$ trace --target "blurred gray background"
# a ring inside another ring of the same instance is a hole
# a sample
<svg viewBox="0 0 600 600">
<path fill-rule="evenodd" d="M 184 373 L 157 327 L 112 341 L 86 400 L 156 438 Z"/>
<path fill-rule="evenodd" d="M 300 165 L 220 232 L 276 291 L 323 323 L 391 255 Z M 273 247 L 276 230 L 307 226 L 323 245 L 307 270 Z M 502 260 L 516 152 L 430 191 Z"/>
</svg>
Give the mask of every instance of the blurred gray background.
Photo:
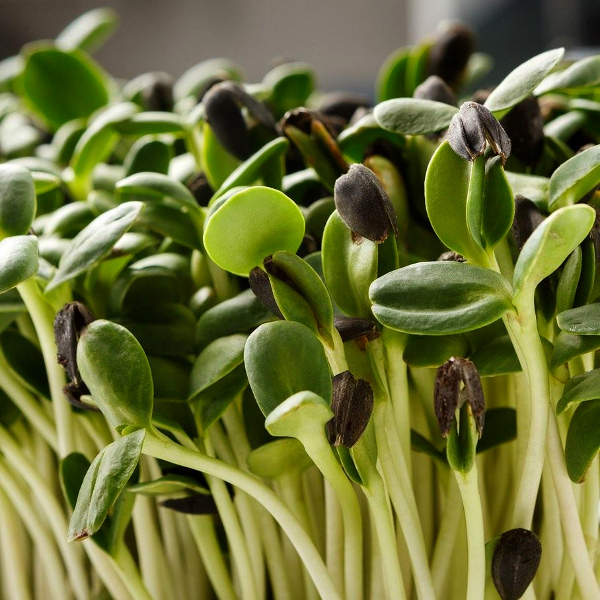
<svg viewBox="0 0 600 600">
<path fill-rule="evenodd" d="M 378 69 L 386 57 L 399 46 L 415 42 L 434 32 L 437 23 L 444 19 L 461 19 L 477 31 L 479 50 L 491 53 L 497 62 L 489 81 L 496 81 L 520 62 L 545 49 L 562 45 L 570 49 L 600 45 L 600 0 L 420 0 L 172 0 L 124 0 L 113 2 L 85 0 L 0 0 L 0 59 L 14 55 L 25 42 L 54 37 L 72 19 L 91 8 L 110 5 L 118 11 L 122 22 L 118 31 L 95 56 L 108 71 L 118 77 L 129 78 L 144 72 L 162 70 L 177 76 L 194 64 L 208 58 L 222 56 L 233 59 L 243 67 L 248 81 L 259 81 L 276 58 L 303 60 L 315 66 L 322 89 L 347 89 L 371 94 Z"/>
</svg>

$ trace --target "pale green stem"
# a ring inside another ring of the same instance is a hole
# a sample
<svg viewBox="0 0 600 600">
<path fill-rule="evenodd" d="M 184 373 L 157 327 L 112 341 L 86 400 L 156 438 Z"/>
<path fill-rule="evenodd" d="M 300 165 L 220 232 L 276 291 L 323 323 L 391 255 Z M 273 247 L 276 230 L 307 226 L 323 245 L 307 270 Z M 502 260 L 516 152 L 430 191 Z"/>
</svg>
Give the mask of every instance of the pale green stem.
<svg viewBox="0 0 600 600">
<path fill-rule="evenodd" d="M 455 476 L 462 499 L 466 522 L 468 553 L 468 575 L 466 600 L 480 600 L 484 597 L 485 583 L 485 539 L 483 517 L 479 495 L 478 483 L 477 466 L 475 464 L 468 473 L 455 472 Z"/>
<path fill-rule="evenodd" d="M 121 542 L 114 557 L 116 565 L 118 569 L 118 573 L 123 583 L 134 600 L 155 600 L 149 593 L 142 579 L 138 568 L 125 543 Z"/>
<path fill-rule="evenodd" d="M 600 504 L 600 472 L 598 455 L 597 455 L 588 469 L 586 479 L 583 485 L 582 521 L 584 533 L 586 540 L 589 554 L 593 564 L 595 560 L 598 540 L 598 511 Z"/>
<path fill-rule="evenodd" d="M 399 520 L 404 538 L 408 548 L 418 597 L 422 600 L 428 600 L 435 597 L 428 557 L 417 509 L 400 442 L 394 435 L 395 427 L 387 428 L 387 401 L 376 399 L 373 417 L 375 421 L 375 431 L 380 464 L 391 500 Z"/>
<path fill-rule="evenodd" d="M 187 516 L 188 523 L 204 565 L 211 584 L 219 600 L 236 600 L 237 597 L 232 584 L 229 572 L 225 563 L 216 535 L 212 516 L 209 515 Z"/>
<path fill-rule="evenodd" d="M 529 401 L 529 424 L 525 454 L 522 464 L 513 513 L 512 527 L 530 529 L 540 484 L 544 462 L 548 424 L 550 401 L 549 376 L 546 358 L 538 332 L 533 295 L 533 291 L 518 305 L 518 315 L 510 312 L 504 316 L 504 322 L 528 382 L 529 398 L 518 398 L 517 413 L 523 402 Z"/>
<path fill-rule="evenodd" d="M 321 474 L 315 466 L 310 466 L 304 474 L 302 483 L 303 493 L 308 510 L 308 515 L 310 523 L 309 531 L 312 532 L 315 544 L 321 556 L 325 554 L 325 503 L 324 480 Z"/>
<path fill-rule="evenodd" d="M 58 446 L 56 433 L 53 421 L 44 410 L 37 398 L 23 386 L 13 374 L 9 366 L 3 353 L 0 350 L 0 386 L 32 425 L 55 452 Z"/>
<path fill-rule="evenodd" d="M 277 487 L 279 494 L 287 505 L 297 517 L 307 532 L 309 532 L 314 540 L 314 532 L 312 529 L 302 488 L 301 474 L 295 471 L 282 474 L 277 480 Z M 302 573 L 304 586 L 304 590 L 298 590 L 300 593 L 304 591 L 304 597 L 307 600 L 318 600 L 317 592 L 306 570 L 302 564 Z"/>
<path fill-rule="evenodd" d="M 184 559 L 182 550 L 179 541 L 176 520 L 177 513 L 173 510 L 157 508 L 157 515 L 164 547 L 164 552 L 170 577 L 171 593 L 183 600 L 186 598 L 185 582 L 187 574 L 184 569 Z M 146 466 L 148 470 L 148 476 L 151 481 L 160 478 L 162 473 L 157 461 L 149 457 L 146 457 Z"/>
<path fill-rule="evenodd" d="M 431 571 L 436 598 L 443 598 L 457 537 L 463 514 L 460 492 L 454 477 L 448 477 L 446 499 L 435 544 L 431 566 Z"/>
<path fill-rule="evenodd" d="M 344 557 L 343 521 L 339 502 L 333 488 L 329 482 L 325 480 L 324 485 L 325 507 L 325 555 L 327 567 L 335 584 L 339 590 L 344 590 Z"/>
<path fill-rule="evenodd" d="M 131 596 L 122 580 L 117 563 L 111 555 L 105 552 L 91 540 L 86 540 L 82 542 L 85 548 L 94 570 L 100 577 L 101 581 L 105 585 L 113 600 L 131 600 Z"/>
<path fill-rule="evenodd" d="M 134 528 L 138 558 L 142 579 L 151 596 L 157 600 L 166 599 L 171 595 L 173 589 L 163 548 L 163 544 L 156 520 L 155 511 L 155 502 L 153 498 L 142 495 L 137 495 L 132 514 L 132 520 Z M 141 471 L 141 481 L 147 480 L 145 460 L 143 456 L 139 466 Z"/>
<path fill-rule="evenodd" d="M 367 498 L 372 519 L 376 532 L 381 555 L 381 561 L 388 597 L 399 600 L 406 599 L 406 594 L 400 566 L 393 519 L 383 481 L 370 459 L 362 438 L 352 448 L 351 454 L 360 471 L 363 481 L 363 490 Z"/>
<path fill-rule="evenodd" d="M 203 454 L 189 450 L 167 440 L 158 438 L 156 434 L 148 432 L 144 442 L 144 452 L 159 459 L 203 472 L 208 475 L 222 479 L 241 489 L 253 497 L 265 507 L 277 521 L 293 543 L 301 557 L 322 597 L 331 600 L 336 600 L 340 597 L 318 552 L 309 536 L 292 513 L 276 494 L 256 478 L 251 476 L 236 468 Z"/>
<path fill-rule="evenodd" d="M 395 419 L 395 423 L 401 443 L 409 475 L 412 479 L 411 445 L 410 434 L 411 425 L 408 380 L 408 368 L 403 359 L 403 354 L 407 335 L 384 328 L 383 335 L 384 359 L 378 358 L 378 348 L 381 344 L 371 344 L 377 363 L 383 362 L 385 374 L 389 387 L 388 391 Z"/>
<path fill-rule="evenodd" d="M 209 597 L 212 593 L 212 586 L 205 566 L 199 552 L 196 541 L 191 531 L 192 525 L 188 523 L 188 516 L 191 520 L 193 515 L 187 515 L 180 513 L 174 513 L 177 530 L 177 535 L 182 549 L 183 561 L 181 567 L 182 572 L 185 573 L 185 583 L 187 598 L 193 600 L 197 597 Z M 213 517 L 210 515 L 203 515 L 208 517 L 214 534 L 214 528 Z M 221 561 L 225 565 L 221 550 L 219 547 Z M 229 575 L 226 568 L 227 578 Z"/>
<path fill-rule="evenodd" d="M 8 498 L 20 517 L 34 543 L 39 548 L 39 558 L 48 582 L 48 592 L 54 600 L 64 600 L 64 593 L 68 588 L 63 562 L 47 525 L 40 519 L 39 510 L 36 510 L 12 473 L 0 459 L 0 479 L 2 483 L 2 491 Z"/>
<path fill-rule="evenodd" d="M 577 509 L 577 505 L 571 482 L 568 475 L 556 418 L 552 412 L 549 422 L 549 430 L 547 451 L 549 463 L 559 506 L 566 547 L 570 557 L 579 589 L 583 597 L 589 600 L 600 600 L 600 589 L 594 573 L 593 564 L 588 553 L 586 543 Z"/>
<path fill-rule="evenodd" d="M 229 544 L 230 551 L 239 577 L 242 598 L 250 600 L 259 598 L 253 571 L 253 565 L 247 543 L 239 521 L 237 513 L 228 491 L 221 478 L 208 476 L 207 480 L 213 497 L 222 520 Z M 211 441 L 208 437 L 204 439 L 207 455 L 214 458 L 215 454 Z"/>
<path fill-rule="evenodd" d="M 544 585 L 539 593 L 541 598 L 549 597 L 551 591 L 557 589 L 559 577 L 561 573 L 562 557 L 565 556 L 563 539 L 560 521 L 559 510 L 549 465 L 547 460 L 543 469 L 542 481 L 543 505 L 543 523 L 541 533 L 541 540 L 543 549 L 540 566 L 536 580 L 541 578 Z"/>
<path fill-rule="evenodd" d="M 89 598 L 89 587 L 88 578 L 84 564 L 84 556 L 81 548 L 75 545 L 68 544 L 66 536 L 67 528 L 67 520 L 61 506 L 45 480 L 41 477 L 36 468 L 4 427 L 0 426 L 0 448 L 9 463 L 25 480 L 40 504 L 49 522 L 66 565 L 69 577 L 76 597 L 81 600 Z"/>
<path fill-rule="evenodd" d="M 262 543 L 273 590 L 276 599 L 292 598 L 292 590 L 286 566 L 283 557 L 283 553 L 276 526 L 271 516 L 260 507 L 256 507 L 251 499 L 244 494 L 243 498 L 248 507 L 253 519 L 257 520 L 259 528 L 257 537 Z M 232 403 L 223 416 L 223 421 L 227 430 L 231 444 L 238 466 L 243 470 L 248 471 L 247 458 L 251 450 L 242 419 L 236 404 Z"/>
<path fill-rule="evenodd" d="M 31 600 L 31 591 L 26 576 L 27 570 L 19 561 L 22 555 L 20 544 L 21 540 L 20 522 L 10 501 L 0 487 L 0 550 L 1 548 L 3 582 L 7 600 Z"/>
<path fill-rule="evenodd" d="M 57 361 L 57 350 L 54 337 L 53 324 L 55 316 L 54 310 L 45 299 L 34 277 L 16 286 L 26 306 L 35 327 L 43 356 L 50 387 L 58 440 L 59 458 L 63 458 L 75 450 L 74 434 L 71 408 L 63 393 L 63 388 L 66 383 L 66 376 L 64 371 Z"/>
<path fill-rule="evenodd" d="M 363 555 L 362 522 L 359 503 L 352 485 L 334 455 L 332 449 L 324 435 L 311 437 L 307 436 L 301 440 L 307 453 L 321 472 L 334 491 L 342 513 L 344 541 L 344 569 L 345 597 L 349 600 L 360 600 L 363 595 Z"/>
<path fill-rule="evenodd" d="M 250 504 L 250 498 L 242 492 L 237 492 L 234 497 L 234 505 L 239 517 L 239 522 L 241 526 L 251 570 L 253 574 L 257 596 L 263 597 L 265 592 L 265 565 L 261 540 L 262 536 L 257 521 L 255 510 L 256 506 Z M 223 430 L 219 421 L 210 426 L 210 440 L 214 444 L 215 452 L 214 456 L 234 466 L 238 466 L 236 459 L 228 439 Z"/>
</svg>

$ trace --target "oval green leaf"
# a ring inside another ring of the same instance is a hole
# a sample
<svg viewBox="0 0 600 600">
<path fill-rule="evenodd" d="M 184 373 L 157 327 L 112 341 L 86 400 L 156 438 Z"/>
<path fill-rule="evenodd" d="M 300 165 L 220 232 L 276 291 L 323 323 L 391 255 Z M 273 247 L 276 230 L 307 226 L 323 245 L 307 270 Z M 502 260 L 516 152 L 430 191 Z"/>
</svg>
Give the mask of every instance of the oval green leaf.
<svg viewBox="0 0 600 600">
<path fill-rule="evenodd" d="M 598 452 L 600 448 L 600 399 L 595 399 L 581 404 L 575 411 L 572 417 L 567 434 L 565 446 L 565 457 L 569 478 L 576 483 L 582 483 L 585 479 L 587 471 Z"/>
<path fill-rule="evenodd" d="M 63 50 L 72 50 L 76 49 L 83 50 L 90 52 L 101 46 L 117 27 L 119 22 L 117 13 L 112 8 L 97 8 L 89 11 L 83 14 L 70 23 L 56 38 L 56 45 Z"/>
<path fill-rule="evenodd" d="M 154 197 L 168 197 L 174 200 L 183 207 L 187 208 L 190 212 L 197 213 L 202 211 L 196 202 L 194 196 L 185 185 L 164 174 L 151 172 L 141 172 L 130 176 L 118 182 L 115 187 L 122 194 L 129 194 Z"/>
<path fill-rule="evenodd" d="M 530 59 L 519 66 L 506 76 L 504 80 L 494 89 L 485 102 L 485 106 L 499 118 L 505 114 L 510 109 L 530 95 L 540 83 L 557 65 L 564 55 L 564 47 L 544 52 Z"/>
<path fill-rule="evenodd" d="M 256 186 L 234 194 L 221 205 L 208 219 L 204 234 L 204 245 L 211 259 L 222 268 L 237 275 L 247 276 L 254 267 L 262 264 L 264 259 L 278 251 L 285 250 L 294 253 L 298 250 L 304 235 L 304 219 L 298 207 L 291 199 L 281 192 L 271 188 Z"/>
<path fill-rule="evenodd" d="M 418 135 L 439 132 L 447 127 L 454 116 L 458 111 L 457 107 L 443 103 L 430 100 L 410 98 L 396 98 L 384 102 L 376 106 L 373 113 L 376 121 L 384 129 L 398 134 L 409 135 Z"/>
<path fill-rule="evenodd" d="M 13 236 L 0 241 L 0 295 L 36 275 L 39 266 L 38 247 L 38 241 L 36 237 L 32 236 Z"/>
<path fill-rule="evenodd" d="M 556 406 L 556 412 L 559 416 L 572 405 L 570 404 L 599 399 L 600 397 L 600 369 L 595 369 L 573 377 L 571 377 L 565 386 L 561 397 Z"/>
<path fill-rule="evenodd" d="M 298 323 L 286 321 L 263 324 L 248 338 L 244 353 L 244 360 L 251 388 L 262 412 L 266 416 L 289 397 L 298 392 L 310 391 L 329 401 L 331 397 L 331 377 L 325 352 L 319 340 L 308 328 Z"/>
<path fill-rule="evenodd" d="M 535 95 L 538 96 L 549 92 L 561 90 L 571 90 L 592 87 L 600 84 L 600 56 L 596 55 L 584 58 L 576 62 L 563 71 L 551 74 L 535 89 Z"/>
<path fill-rule="evenodd" d="M 25 97 L 35 111 L 43 117 L 52 127 L 56 128 L 73 119 L 89 117 L 92 113 L 108 103 L 109 98 L 106 77 L 98 65 L 82 52 L 75 50 L 66 52 L 52 47 L 35 47 L 27 56 L 21 80 Z"/>
<path fill-rule="evenodd" d="M 531 291 L 545 278 L 556 270 L 583 240 L 588 234 L 595 221 L 595 210 L 588 205 L 577 205 L 562 208 L 553 213 L 540 224 L 526 242 L 519 255 L 514 272 L 513 284 L 515 301 L 524 290 Z"/>
<path fill-rule="evenodd" d="M 561 330 L 578 335 L 600 335 L 600 302 L 587 305 L 564 311 L 557 316 L 557 323 Z"/>
<path fill-rule="evenodd" d="M 505 279 L 496 272 L 468 264 L 452 262 L 427 262 L 414 264 L 389 273 L 378 279 L 371 285 L 370 292 L 373 313 L 382 324 L 393 329 L 410 333 L 432 335 L 456 334 L 479 328 L 496 320 L 512 308 L 510 287 Z"/>
<path fill-rule="evenodd" d="M 0 166 L 0 238 L 18 235 L 25 235 L 31 227 L 36 211 L 36 192 L 34 183 L 30 170 L 21 165 L 8 163 Z"/>
<path fill-rule="evenodd" d="M 94 400 L 112 427 L 119 430 L 125 427 L 148 427 L 151 422 L 153 403 L 153 382 L 149 364 L 142 347 L 130 331 L 118 324 L 104 320 L 95 320 L 85 329 L 80 338 L 77 349 L 77 363 L 83 380 L 88 387 Z"/>
<path fill-rule="evenodd" d="M 596 145 L 574 156 L 562 164 L 555 170 L 550 179 L 549 192 L 549 209 L 553 211 L 560 207 L 574 204 L 588 192 L 600 184 L 600 145 Z"/>
</svg>

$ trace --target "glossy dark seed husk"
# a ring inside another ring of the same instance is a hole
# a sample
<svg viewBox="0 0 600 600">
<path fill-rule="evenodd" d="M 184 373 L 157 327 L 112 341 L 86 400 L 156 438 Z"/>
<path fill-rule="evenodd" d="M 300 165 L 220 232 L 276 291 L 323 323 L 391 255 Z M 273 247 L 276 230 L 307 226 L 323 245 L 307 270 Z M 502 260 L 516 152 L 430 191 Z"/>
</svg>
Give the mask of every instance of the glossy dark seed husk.
<svg viewBox="0 0 600 600">
<path fill-rule="evenodd" d="M 491 568 L 493 582 L 502 600 L 518 600 L 523 595 L 535 576 L 541 559 L 542 547 L 539 538 L 531 531 L 524 529 L 513 529 L 502 534 L 494 551 Z"/>
<path fill-rule="evenodd" d="M 436 375 L 434 393 L 434 409 L 441 434 L 445 437 L 450 432 L 455 415 L 456 410 L 460 408 L 464 401 L 468 401 L 480 438 L 482 433 L 484 424 L 485 406 L 482 384 L 476 366 L 470 361 L 463 358 L 451 357 L 437 370 Z M 461 392 L 461 383 L 465 385 Z"/>
<path fill-rule="evenodd" d="M 334 413 L 334 417 L 327 425 L 328 439 L 335 446 L 341 445 L 350 448 L 358 441 L 366 428 L 373 410 L 374 402 L 374 394 L 369 384 L 364 380 L 354 378 L 350 371 L 345 371 L 334 376 L 332 383 L 332 402 L 331 407 Z"/>
<path fill-rule="evenodd" d="M 373 172 L 362 164 L 352 164 L 347 174 L 341 176 L 335 181 L 334 198 L 339 215 L 353 232 L 376 243 L 382 243 L 388 238 L 390 230 L 398 237 L 397 217 L 393 205 L 379 181 Z"/>
</svg>

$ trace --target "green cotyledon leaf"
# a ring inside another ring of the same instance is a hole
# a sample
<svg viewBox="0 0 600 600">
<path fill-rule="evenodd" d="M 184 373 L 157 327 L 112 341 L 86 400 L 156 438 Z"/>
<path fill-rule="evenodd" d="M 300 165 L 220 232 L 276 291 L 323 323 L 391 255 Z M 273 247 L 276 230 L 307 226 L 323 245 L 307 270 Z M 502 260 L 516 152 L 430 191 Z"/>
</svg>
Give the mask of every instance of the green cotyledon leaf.
<svg viewBox="0 0 600 600">
<path fill-rule="evenodd" d="M 512 308 L 510 286 L 504 277 L 493 271 L 464 263 L 450 262 L 424 262 L 407 266 L 382 276 L 371 285 L 369 293 L 373 305 L 372 310 L 377 319 L 385 326 L 410 333 L 432 335 L 456 334 L 479 328 L 496 320 Z"/>
<path fill-rule="evenodd" d="M 146 431 L 139 429 L 123 437 L 104 448 L 96 457 L 89 468 L 80 489 L 69 527 L 68 541 L 80 541 L 92 536 L 101 526 L 126 485 L 138 464 Z"/>
<path fill-rule="evenodd" d="M 150 425 L 153 405 L 153 384 L 151 370 L 146 356 L 141 346 L 132 333 L 122 326 L 112 322 L 100 319 L 89 324 L 82 333 L 77 348 L 77 363 L 83 380 L 89 389 L 94 400 L 112 427 L 119 430 L 125 427 L 146 427 Z"/>
</svg>

